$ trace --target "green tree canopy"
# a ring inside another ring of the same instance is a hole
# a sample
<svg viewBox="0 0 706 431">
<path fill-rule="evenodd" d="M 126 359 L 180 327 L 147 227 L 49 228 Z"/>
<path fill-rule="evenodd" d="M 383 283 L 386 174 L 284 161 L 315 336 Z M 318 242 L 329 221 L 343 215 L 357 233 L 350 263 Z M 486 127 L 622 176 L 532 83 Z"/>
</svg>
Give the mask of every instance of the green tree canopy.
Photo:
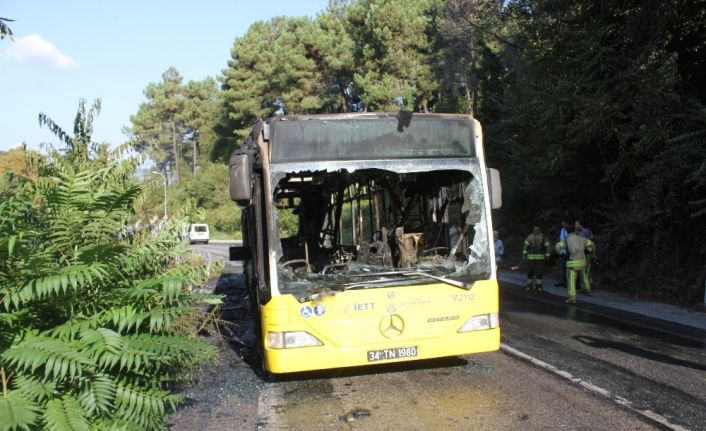
<svg viewBox="0 0 706 431">
<path fill-rule="evenodd" d="M 217 138 L 214 126 L 218 120 L 220 103 L 220 97 L 218 85 L 215 79 L 209 77 L 201 81 L 189 81 L 183 88 L 184 101 L 181 112 L 177 116 L 178 121 L 183 125 L 184 134 L 183 139 L 191 142 L 190 150 L 184 151 L 185 158 L 190 159 L 193 173 L 195 173 L 198 165 L 210 159 L 210 156 Z"/>
<path fill-rule="evenodd" d="M 366 110 L 397 110 L 402 105 L 408 109 L 426 111 L 438 84 L 432 70 L 430 58 L 431 46 L 429 34 L 430 30 L 432 1 L 428 0 L 411 2 L 403 0 L 375 0 L 363 2 L 355 2 L 346 10 L 350 33 L 355 43 L 355 69 L 354 80 L 360 92 L 360 96 Z"/>
<path fill-rule="evenodd" d="M 27 160 L 26 148 L 16 148 L 10 150 L 7 152 L 0 151 L 0 176 L 2 176 L 8 172 L 12 172 L 13 174 L 27 177 L 30 175 Z"/>
<path fill-rule="evenodd" d="M 183 79 L 175 68 L 171 67 L 162 74 L 162 81 L 158 83 L 150 83 L 144 91 L 147 101 L 141 104 L 136 114 L 130 117 L 132 126 L 125 130 L 130 134 L 132 147 L 140 152 L 146 152 L 153 161 L 158 165 L 160 170 L 170 177 L 175 183 L 179 183 L 179 172 L 181 157 L 181 142 L 185 131 L 179 117 L 184 107 L 184 101 L 182 83 Z"/>
<path fill-rule="evenodd" d="M 697 182 L 702 158 L 685 158 L 704 143 L 686 132 L 704 129 L 696 120 L 704 102 L 693 81 L 697 73 L 681 59 L 704 60 L 693 57 L 693 47 L 702 45 L 689 35 L 695 27 L 703 28 L 703 0 L 684 0 L 648 5 L 639 1 L 571 2 L 545 0 L 507 2 L 502 16 L 513 45 L 504 47 L 501 55 L 508 71 L 499 121 L 487 127 L 495 145 L 489 153 L 510 176 L 505 178 L 507 205 L 501 216 L 513 215 L 513 223 L 529 226 L 532 220 L 555 221 L 568 217 L 589 219 L 603 249 L 602 257 L 616 280 L 670 299 L 694 299 L 703 283 L 703 260 L 706 248 L 695 239 L 705 234 L 702 216 L 689 202 L 699 202 Z M 679 152 L 674 149 L 675 136 L 684 137 Z M 699 268 L 685 275 L 683 267 Z"/>
</svg>

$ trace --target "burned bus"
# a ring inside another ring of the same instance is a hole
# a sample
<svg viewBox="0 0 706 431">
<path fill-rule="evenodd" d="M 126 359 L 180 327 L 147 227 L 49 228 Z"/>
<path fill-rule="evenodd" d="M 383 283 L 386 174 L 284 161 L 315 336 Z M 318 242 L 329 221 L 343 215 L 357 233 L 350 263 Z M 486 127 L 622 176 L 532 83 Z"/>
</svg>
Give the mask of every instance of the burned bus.
<svg viewBox="0 0 706 431">
<path fill-rule="evenodd" d="M 258 318 L 263 365 L 271 374 L 416 360 L 491 351 L 499 349 L 498 292 L 490 210 L 501 206 L 499 174 L 485 165 L 480 124 L 470 116 L 453 114 L 416 114 L 400 112 L 284 116 L 257 123 L 245 144 L 230 157 L 230 196 L 242 209 L 243 246 L 231 248 L 231 258 L 244 261 L 245 278 Z"/>
</svg>

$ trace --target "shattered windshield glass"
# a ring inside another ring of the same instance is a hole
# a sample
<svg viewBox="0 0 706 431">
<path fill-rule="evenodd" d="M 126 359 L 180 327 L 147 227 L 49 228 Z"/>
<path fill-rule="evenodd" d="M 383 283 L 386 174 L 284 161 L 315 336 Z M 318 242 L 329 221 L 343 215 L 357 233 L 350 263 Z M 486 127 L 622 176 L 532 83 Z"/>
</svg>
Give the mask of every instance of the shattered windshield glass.
<svg viewBox="0 0 706 431">
<path fill-rule="evenodd" d="M 407 163 L 404 168 L 360 168 L 350 164 L 339 166 L 317 166 L 311 170 L 304 169 L 276 172 L 272 175 L 277 216 L 275 231 L 278 235 L 277 266 L 279 290 L 306 299 L 338 291 L 398 285 L 443 283 L 468 289 L 475 280 L 487 279 L 492 271 L 480 166 L 477 159 L 466 159 L 463 164 L 436 162 L 432 169 Z"/>
</svg>

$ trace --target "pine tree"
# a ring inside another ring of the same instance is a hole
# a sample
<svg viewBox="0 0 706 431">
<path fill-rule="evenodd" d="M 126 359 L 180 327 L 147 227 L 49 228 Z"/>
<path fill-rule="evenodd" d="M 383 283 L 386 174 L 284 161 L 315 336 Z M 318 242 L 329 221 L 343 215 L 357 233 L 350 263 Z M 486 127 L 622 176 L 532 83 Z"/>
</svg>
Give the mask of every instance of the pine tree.
<svg viewBox="0 0 706 431">
<path fill-rule="evenodd" d="M 195 175 L 197 166 L 203 161 L 209 160 L 214 143 L 216 139 L 214 127 L 218 119 L 218 113 L 220 101 L 219 90 L 216 81 L 212 78 L 207 78 L 201 81 L 189 81 L 183 88 L 184 103 L 181 111 L 177 116 L 179 123 L 184 125 L 185 137 L 191 141 L 191 151 L 189 156 L 191 161 L 192 171 Z"/>
<path fill-rule="evenodd" d="M 234 136 L 238 141 L 247 135 L 252 124 L 259 118 L 266 118 L 273 115 L 281 106 L 281 102 L 278 98 L 279 92 L 274 83 L 277 60 L 273 50 L 278 38 L 282 31 L 283 18 L 276 18 L 268 22 L 257 22 L 250 26 L 245 35 L 235 40 L 231 53 L 231 58 L 228 62 L 228 68 L 223 71 L 224 75 L 223 95 L 224 99 L 224 124 L 227 124 L 225 132 L 228 139 Z M 235 145 L 224 151 L 229 154 L 235 146 Z"/>
<path fill-rule="evenodd" d="M 356 44 L 355 58 L 356 66 L 354 81 L 360 92 L 361 98 L 366 110 L 397 110 L 400 106 L 427 112 L 429 103 L 438 84 L 432 72 L 429 55 L 431 47 L 429 39 L 431 0 L 411 2 L 403 0 L 374 0 L 367 2 L 357 2 L 352 4 L 347 11 L 350 34 Z"/>
<path fill-rule="evenodd" d="M 162 81 L 158 83 L 150 83 L 144 91 L 147 101 L 141 104 L 136 115 L 129 117 L 133 126 L 126 130 L 131 136 L 132 147 L 141 152 L 146 151 L 164 173 L 172 178 L 173 182 L 178 184 L 180 176 L 181 144 L 185 132 L 179 118 L 184 106 L 184 98 L 182 84 L 183 79 L 175 68 L 171 67 L 162 74 Z"/>
</svg>

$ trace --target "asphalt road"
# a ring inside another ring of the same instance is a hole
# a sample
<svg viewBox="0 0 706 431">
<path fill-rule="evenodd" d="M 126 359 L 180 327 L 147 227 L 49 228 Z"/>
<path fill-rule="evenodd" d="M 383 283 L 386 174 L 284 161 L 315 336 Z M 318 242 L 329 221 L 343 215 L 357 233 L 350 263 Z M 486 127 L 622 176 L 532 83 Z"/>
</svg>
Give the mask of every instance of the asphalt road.
<svg viewBox="0 0 706 431">
<path fill-rule="evenodd" d="M 198 244 L 192 245 L 192 249 L 206 258 L 216 260 L 227 262 L 229 258 L 229 252 L 228 248 L 231 246 L 238 246 L 242 245 L 242 241 L 211 240 L 208 244 Z"/>
<path fill-rule="evenodd" d="M 234 329 L 229 353 L 234 356 L 226 373 L 213 373 L 226 397 L 204 395 L 205 388 L 196 389 L 190 397 L 193 405 L 177 413 L 183 418 L 171 429 L 188 429 L 196 424 L 202 429 L 327 430 L 543 430 L 550 429 L 591 430 L 704 429 L 706 422 L 706 353 L 703 343 L 649 329 L 564 305 L 541 296 L 518 294 L 504 287 L 501 294 L 501 321 L 504 349 L 499 352 L 419 362 L 294 375 L 271 382 L 262 379 L 252 355 L 253 338 L 249 324 L 242 313 L 230 314 Z M 212 259 L 227 258 L 227 244 L 212 244 L 193 247 Z M 236 278 L 229 294 L 235 304 L 244 296 L 242 282 Z M 236 273 L 240 267 L 228 264 L 225 270 Z M 524 360 L 511 352 L 522 352 Z"/>
<path fill-rule="evenodd" d="M 516 290 L 503 289 L 501 294 L 503 339 L 504 343 L 542 361 L 549 363 L 616 396 L 629 401 L 637 410 L 653 412 L 663 416 L 673 425 L 695 430 L 706 428 L 706 353 L 703 341 L 679 336 L 666 328 L 664 332 L 643 327 L 640 321 L 626 322 L 548 300 L 536 295 L 515 294 Z"/>
</svg>

